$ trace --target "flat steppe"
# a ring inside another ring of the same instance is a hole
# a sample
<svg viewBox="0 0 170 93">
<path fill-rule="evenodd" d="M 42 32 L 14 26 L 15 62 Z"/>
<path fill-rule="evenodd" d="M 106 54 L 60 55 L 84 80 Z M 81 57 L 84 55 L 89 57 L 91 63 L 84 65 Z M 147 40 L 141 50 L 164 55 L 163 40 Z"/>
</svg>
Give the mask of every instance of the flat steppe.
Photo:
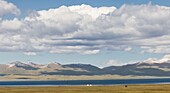
<svg viewBox="0 0 170 93">
<path fill-rule="evenodd" d="M 128 85 L 126 88 L 124 85 L 108 86 L 47 86 L 29 87 L 31 86 L 27 87 L 0 87 L 0 93 L 170 93 L 170 84 L 153 84 L 151 85 Z"/>
</svg>

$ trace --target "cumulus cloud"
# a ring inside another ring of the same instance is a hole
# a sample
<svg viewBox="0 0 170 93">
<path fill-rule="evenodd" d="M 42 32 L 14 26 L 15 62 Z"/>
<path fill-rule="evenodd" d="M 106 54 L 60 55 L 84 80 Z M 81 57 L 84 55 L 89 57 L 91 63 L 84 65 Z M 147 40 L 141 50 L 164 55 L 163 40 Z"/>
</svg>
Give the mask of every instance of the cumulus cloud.
<svg viewBox="0 0 170 93">
<path fill-rule="evenodd" d="M 22 22 L 16 18 L 12 20 L 4 20 L 1 22 L 0 23 L 0 29 L 2 29 L 2 31 L 9 30 L 17 30 L 21 28 Z"/>
<path fill-rule="evenodd" d="M 157 5 L 146 4 L 142 5 L 126 5 L 126 4 L 117 9 L 113 6 L 114 7 L 93 7 L 88 5 L 66 6 L 62 6 L 58 8 L 46 10 L 34 11 L 24 18 L 20 19 L 16 18 L 10 20 L 4 19 L 0 19 L 0 44 L 1 46 L 0 51 L 19 51 L 24 53 L 28 55 L 34 55 L 39 52 L 60 53 L 71 53 L 90 54 L 94 54 L 98 53 L 102 50 L 115 51 L 115 50 L 124 51 L 131 51 L 135 47 L 139 47 L 143 50 L 140 52 L 145 53 L 147 52 L 152 53 L 169 53 L 170 48 L 169 44 L 170 44 L 169 38 L 170 40 L 170 7 L 161 6 Z M 12 14 L 18 14 L 16 11 Z M 0 2 L 5 2 L 8 4 L 5 0 Z M 13 4 L 9 3 L 10 5 L 14 6 Z M 0 14 L 6 14 L 1 12 L 0 12 Z"/>
<path fill-rule="evenodd" d="M 10 14 L 19 15 L 20 14 L 20 10 L 12 3 L 10 3 L 4 0 L 0 0 L 0 16 L 2 16 L 6 14 Z"/>
</svg>

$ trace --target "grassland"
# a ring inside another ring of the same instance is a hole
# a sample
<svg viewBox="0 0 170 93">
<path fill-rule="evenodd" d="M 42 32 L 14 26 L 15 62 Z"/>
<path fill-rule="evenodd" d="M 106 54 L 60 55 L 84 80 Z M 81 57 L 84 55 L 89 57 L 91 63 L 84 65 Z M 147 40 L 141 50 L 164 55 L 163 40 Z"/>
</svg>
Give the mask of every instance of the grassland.
<svg viewBox="0 0 170 93">
<path fill-rule="evenodd" d="M 0 93 L 170 93 L 170 85 L 166 84 L 162 85 L 164 84 L 160 84 L 156 85 L 128 85 L 128 87 L 122 86 L 124 85 L 116 86 L 89 86 L 91 87 L 85 86 L 66 86 L 50 87 L 51 86 L 47 87 L 44 86 L 40 87 L 0 87 Z"/>
</svg>

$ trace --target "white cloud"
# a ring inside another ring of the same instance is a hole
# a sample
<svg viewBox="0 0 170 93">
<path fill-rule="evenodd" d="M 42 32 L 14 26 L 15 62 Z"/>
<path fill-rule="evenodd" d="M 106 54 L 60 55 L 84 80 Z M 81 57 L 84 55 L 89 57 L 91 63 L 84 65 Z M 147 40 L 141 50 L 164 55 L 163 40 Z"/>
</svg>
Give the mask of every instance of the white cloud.
<svg viewBox="0 0 170 93">
<path fill-rule="evenodd" d="M 2 16 L 6 14 L 10 14 L 19 15 L 20 14 L 20 10 L 12 3 L 10 3 L 4 0 L 0 0 L 0 16 Z"/>
<path fill-rule="evenodd" d="M 159 59 L 153 58 L 148 58 L 148 59 L 143 61 L 142 63 L 145 62 L 143 63 L 148 63 L 152 64 L 155 63 L 159 63 L 170 62 L 170 55 L 164 55 L 163 57 Z"/>
<path fill-rule="evenodd" d="M 87 15 L 93 19 L 95 20 L 97 18 L 102 15 L 104 15 L 112 12 L 117 8 L 113 7 L 93 7 L 89 5 L 87 5 L 81 4 L 83 5 L 72 6 L 68 7 L 71 11 L 75 12 L 81 15 L 87 16 Z"/>
<path fill-rule="evenodd" d="M 14 20 L 4 20 L 1 22 L 0 23 L 0 28 L 6 30 L 19 30 L 21 28 L 22 22 L 16 18 L 12 19 Z"/>
<path fill-rule="evenodd" d="M 128 47 L 123 50 L 125 51 L 131 51 L 133 49 L 130 47 Z"/>
<path fill-rule="evenodd" d="M 108 61 L 103 63 L 103 67 L 114 66 L 121 66 L 129 64 L 134 64 L 138 62 L 142 62 L 138 60 L 129 61 L 125 62 L 119 61 L 115 59 L 111 59 L 109 60 Z M 147 62 L 148 62 L 148 61 L 147 60 Z"/>
<path fill-rule="evenodd" d="M 149 52 L 150 53 L 169 53 L 170 48 L 169 44 L 170 44 L 169 38 L 170 40 L 170 7 L 155 5 L 147 4 L 149 5 L 126 5 L 126 4 L 118 9 L 114 7 L 93 7 L 88 5 L 66 6 L 62 6 L 58 8 L 54 9 L 35 11 L 29 15 L 22 19 L 15 18 L 10 20 L 4 19 L 0 19 L 0 51 L 18 51 L 22 52 L 26 54 L 30 54 L 39 52 L 62 53 L 71 53 L 90 54 L 94 54 L 98 53 L 102 50 L 115 51 L 113 50 L 126 51 L 130 51 L 136 46 L 141 48 L 143 53 Z M 3 16 L 5 13 L 0 12 Z M 5 0 L 0 2 L 5 2 L 8 4 Z"/>
<path fill-rule="evenodd" d="M 37 53 L 31 52 L 24 52 L 25 55 L 32 56 L 37 55 Z"/>
<path fill-rule="evenodd" d="M 116 60 L 112 59 L 110 60 L 109 61 L 104 63 L 104 65 L 105 67 L 110 66 L 121 66 L 121 63 Z"/>
</svg>

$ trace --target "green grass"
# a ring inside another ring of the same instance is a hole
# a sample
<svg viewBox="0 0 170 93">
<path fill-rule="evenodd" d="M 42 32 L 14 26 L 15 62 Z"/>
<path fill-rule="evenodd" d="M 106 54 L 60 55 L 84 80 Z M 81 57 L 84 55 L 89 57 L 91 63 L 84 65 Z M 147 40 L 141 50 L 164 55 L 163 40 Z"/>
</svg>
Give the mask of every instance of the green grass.
<svg viewBox="0 0 170 93">
<path fill-rule="evenodd" d="M 85 86 L 66 86 L 50 87 L 43 87 L 45 86 L 39 87 L 0 87 L 0 93 L 170 93 L 170 85 L 166 84 L 168 85 L 157 84 L 159 85 L 128 85 L 128 87 L 124 87 L 123 85 L 117 86 L 93 86 L 89 87 Z"/>
</svg>

